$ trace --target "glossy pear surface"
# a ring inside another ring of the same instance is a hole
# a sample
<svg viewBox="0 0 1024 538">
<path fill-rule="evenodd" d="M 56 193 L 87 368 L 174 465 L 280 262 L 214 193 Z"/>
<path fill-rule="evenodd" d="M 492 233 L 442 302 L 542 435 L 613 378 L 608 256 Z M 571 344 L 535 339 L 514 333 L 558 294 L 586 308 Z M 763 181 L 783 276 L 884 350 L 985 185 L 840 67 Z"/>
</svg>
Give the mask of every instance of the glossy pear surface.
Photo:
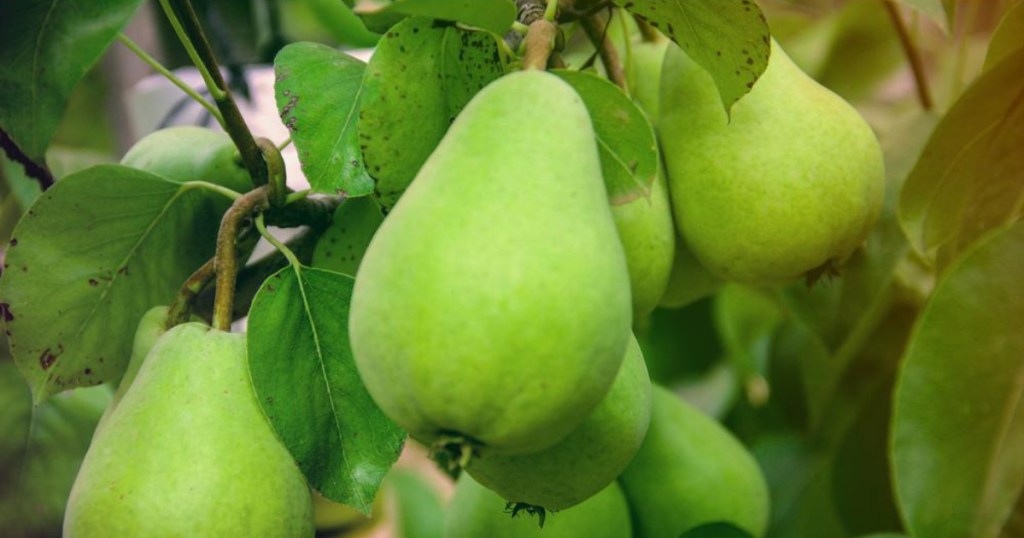
<svg viewBox="0 0 1024 538">
<path fill-rule="evenodd" d="M 634 320 L 650 313 L 660 301 L 668 284 L 673 262 L 676 238 L 664 175 L 660 171 L 652 183 L 647 197 L 640 195 L 628 200 L 611 200 L 612 214 L 623 246 L 630 278 Z"/>
<path fill-rule="evenodd" d="M 173 327 L 160 338 L 144 362 L 131 386 L 102 428 L 97 431 L 77 477 L 68 504 L 64 525 L 64 537 L 202 537 L 247 536 L 307 537 L 315 533 L 309 487 L 286 449 L 278 442 L 255 401 L 246 364 L 246 343 L 244 334 L 219 332 L 196 322 Z"/>
<path fill-rule="evenodd" d="M 729 523 L 757 537 L 764 536 L 769 514 L 769 496 L 766 483 L 758 464 L 741 443 L 719 424 L 664 388 L 654 386 L 651 421 L 646 438 L 638 453 L 619 478 L 632 510 L 636 536 L 642 538 L 677 537 L 700 525 L 720 521 Z"/>
<path fill-rule="evenodd" d="M 657 129 L 668 172 L 670 190 L 677 226 L 696 256 L 714 274 L 722 278 L 755 285 L 787 282 L 823 267 L 840 265 L 865 239 L 880 211 L 885 183 L 881 150 L 872 130 L 852 106 L 802 72 L 773 41 L 768 67 L 751 91 L 732 107 L 731 120 L 725 113 L 712 78 L 676 46 L 669 46 L 663 69 Z"/>
<path fill-rule="evenodd" d="M 556 76 L 536 70 L 505 75 L 479 92 L 463 110 L 374 237 L 359 267 L 352 299 L 349 330 L 356 364 L 369 393 L 388 416 L 428 445 L 440 435 L 465 436 L 494 452 L 523 453 L 544 449 L 561 440 L 587 417 L 608 391 L 621 365 L 630 330 L 631 305 L 627 267 L 606 196 L 595 139 L 587 110 L 573 89 Z"/>
<path fill-rule="evenodd" d="M 233 142 L 226 133 L 196 126 L 175 126 L 155 131 L 139 140 L 122 158 L 121 164 L 157 174 L 176 182 L 203 181 L 223 186 L 238 192 L 246 192 L 252 189 L 253 185 L 247 170 L 243 167 Z"/>
<path fill-rule="evenodd" d="M 610 391 L 583 423 L 558 444 L 539 452 L 515 456 L 489 455 L 485 451 L 469 462 L 466 471 L 477 481 L 511 502 L 523 503 L 557 511 L 579 504 L 602 490 L 615 480 L 634 456 L 642 443 L 650 420 L 651 386 L 643 356 L 635 338 L 631 337 L 621 369 Z"/>
<path fill-rule="evenodd" d="M 514 517 L 505 511 L 506 501 L 500 496 L 472 480 L 471 476 L 463 475 L 458 481 L 454 495 L 446 511 L 444 530 L 444 538 L 628 538 L 632 536 L 629 508 L 619 485 L 614 482 L 583 503 L 560 512 L 546 514 L 543 529 L 539 524 L 537 516 L 521 512 Z"/>
</svg>

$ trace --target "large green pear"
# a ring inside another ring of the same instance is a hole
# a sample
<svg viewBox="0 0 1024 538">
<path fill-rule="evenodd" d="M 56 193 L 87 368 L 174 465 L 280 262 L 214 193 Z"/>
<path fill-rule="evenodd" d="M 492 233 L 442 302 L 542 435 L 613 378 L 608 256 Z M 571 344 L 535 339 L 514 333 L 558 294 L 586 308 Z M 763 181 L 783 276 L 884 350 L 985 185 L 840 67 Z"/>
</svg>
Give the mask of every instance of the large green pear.
<svg viewBox="0 0 1024 538">
<path fill-rule="evenodd" d="M 198 323 L 186 323 L 173 328 L 162 335 L 143 363 L 134 381 L 103 427 L 97 431 L 74 484 L 68 504 L 64 524 L 64 537 L 202 537 L 247 536 L 312 537 L 314 530 L 310 490 L 287 450 L 279 443 L 259 408 L 248 377 L 245 335 L 218 331 Z"/>
<path fill-rule="evenodd" d="M 676 247 L 672 267 L 666 288 L 659 302 L 659 306 L 667 308 L 681 308 L 718 291 L 724 282 L 719 278 L 710 273 L 695 256 L 690 248 L 685 244 L 685 240 L 680 237 L 676 241 Z"/>
<path fill-rule="evenodd" d="M 645 538 L 679 537 L 692 528 L 712 522 L 727 522 L 758 538 L 765 533 L 769 514 L 769 496 L 766 482 L 757 463 L 743 445 L 718 423 L 664 388 L 654 386 L 651 419 L 646 438 L 638 453 L 619 478 L 630 504 L 636 537 Z"/>
<path fill-rule="evenodd" d="M 608 394 L 582 424 L 556 445 L 536 453 L 511 456 L 484 454 L 470 461 L 466 470 L 475 480 L 510 501 L 556 511 L 579 504 L 602 490 L 615 480 L 632 459 L 643 441 L 650 420 L 651 384 L 640 347 L 635 338 L 631 337 L 621 369 Z"/>
<path fill-rule="evenodd" d="M 647 196 L 637 196 L 622 200 L 611 199 L 612 214 L 623 246 L 630 278 L 634 320 L 650 313 L 660 302 L 668 284 L 673 265 L 676 238 L 664 175 L 660 171 L 652 183 Z"/>
<path fill-rule="evenodd" d="M 212 183 L 240 192 L 251 190 L 253 185 L 247 170 L 243 167 L 234 143 L 226 133 L 196 126 L 175 126 L 155 131 L 139 140 L 122 158 L 121 164 L 157 174 L 176 182 L 201 181 Z"/>
<path fill-rule="evenodd" d="M 545 514 L 542 528 L 537 516 L 521 511 L 514 516 L 506 510 L 506 502 L 502 497 L 479 484 L 467 475 L 463 475 L 458 481 L 454 495 L 446 511 L 443 538 L 630 538 L 632 534 L 628 504 L 618 483 L 613 482 L 597 494 L 577 506 L 552 514 Z"/>
<path fill-rule="evenodd" d="M 881 208 L 884 184 L 882 155 L 875 134 L 852 106 L 805 75 L 774 41 L 767 69 L 748 94 L 734 104 L 728 117 L 711 76 L 676 46 L 670 46 L 663 66 L 657 129 L 667 168 L 676 223 L 687 244 L 706 268 L 721 278 L 757 285 L 778 283 L 836 268 L 864 241 Z"/>
<path fill-rule="evenodd" d="M 432 443 L 440 437 L 467 439 L 482 450 L 511 454 L 539 451 L 560 441 L 585 419 L 609 390 L 623 359 L 631 324 L 630 284 L 624 256 L 606 196 L 596 144 L 587 110 L 573 88 L 556 76 L 542 71 L 525 71 L 504 76 L 481 90 L 460 114 L 372 240 L 359 267 L 352 298 L 349 330 L 356 366 L 370 394 L 387 415 L 421 441 Z"/>
</svg>

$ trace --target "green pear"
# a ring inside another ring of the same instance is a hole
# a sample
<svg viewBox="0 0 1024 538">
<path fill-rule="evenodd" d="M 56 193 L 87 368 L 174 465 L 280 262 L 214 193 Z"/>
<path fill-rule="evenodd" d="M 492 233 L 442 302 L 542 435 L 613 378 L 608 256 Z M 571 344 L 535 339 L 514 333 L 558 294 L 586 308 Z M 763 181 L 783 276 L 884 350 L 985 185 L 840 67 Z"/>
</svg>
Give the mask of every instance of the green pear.
<svg viewBox="0 0 1024 538">
<path fill-rule="evenodd" d="M 479 92 L 463 110 L 373 238 L 360 265 L 352 297 L 349 330 L 356 365 L 369 393 L 390 418 L 426 444 L 461 438 L 457 446 L 508 454 L 534 452 L 558 443 L 586 418 L 608 391 L 622 363 L 631 325 L 631 300 L 626 262 L 606 196 L 596 144 L 587 110 L 574 90 L 557 76 L 538 70 L 505 75 Z"/>
<path fill-rule="evenodd" d="M 638 319 L 650 313 L 659 303 L 668 284 L 673 264 L 676 238 L 664 175 L 659 172 L 652 184 L 648 196 L 638 196 L 624 200 L 611 200 L 612 213 L 625 254 L 630 280 L 634 319 Z"/>
<path fill-rule="evenodd" d="M 539 452 L 514 456 L 492 455 L 485 453 L 469 462 L 466 470 L 476 481 L 510 501 L 556 511 L 579 504 L 602 490 L 615 480 L 632 459 L 643 441 L 650 419 L 651 384 L 639 344 L 631 337 L 621 369 L 610 391 L 584 422 L 558 444 Z"/>
<path fill-rule="evenodd" d="M 514 515 L 506 511 L 506 501 L 495 493 L 477 483 L 469 476 L 464 474 L 458 481 L 455 492 L 446 512 L 443 538 L 628 538 L 632 537 L 629 508 L 620 486 L 613 482 L 597 494 L 577 506 L 556 513 L 544 515 L 543 528 L 537 516 L 521 511 Z"/>
<path fill-rule="evenodd" d="M 176 182 L 203 181 L 219 185 L 238 192 L 246 192 L 252 189 L 253 185 L 247 170 L 243 167 L 234 143 L 226 133 L 196 126 L 175 126 L 156 131 L 140 139 L 122 158 L 121 164 L 154 173 Z"/>
<path fill-rule="evenodd" d="M 773 40 L 768 68 L 747 95 L 734 104 L 728 117 L 711 76 L 676 46 L 670 46 L 664 62 L 657 129 L 664 155 L 677 227 L 698 259 L 717 277 L 754 285 L 774 284 L 835 269 L 865 240 L 881 209 L 884 184 L 882 155 L 875 134 L 853 107 L 803 73 Z"/>
<path fill-rule="evenodd" d="M 309 537 L 314 531 L 310 490 L 287 450 L 279 443 L 258 406 L 248 377 L 245 335 L 218 331 L 198 323 L 186 323 L 173 328 L 162 335 L 143 363 L 134 381 L 103 427 L 95 435 L 70 493 L 64 525 L 64 537 L 201 537 L 248 536 Z"/>
<path fill-rule="evenodd" d="M 141 319 L 135 333 L 131 354 L 125 371 L 114 393 L 112 400 L 100 420 L 97 429 L 101 427 L 106 423 L 113 411 L 122 399 L 135 378 L 145 359 L 158 340 L 167 330 L 167 320 L 168 306 L 156 306 L 147 311 Z"/>
<path fill-rule="evenodd" d="M 719 424 L 665 389 L 654 386 L 651 419 L 647 436 L 639 451 L 619 479 L 632 509 L 635 535 L 641 538 L 678 537 L 691 529 L 711 522 L 727 522 L 757 537 L 764 536 L 769 514 L 769 501 L 767 485 L 758 464 L 740 442 Z"/>
</svg>

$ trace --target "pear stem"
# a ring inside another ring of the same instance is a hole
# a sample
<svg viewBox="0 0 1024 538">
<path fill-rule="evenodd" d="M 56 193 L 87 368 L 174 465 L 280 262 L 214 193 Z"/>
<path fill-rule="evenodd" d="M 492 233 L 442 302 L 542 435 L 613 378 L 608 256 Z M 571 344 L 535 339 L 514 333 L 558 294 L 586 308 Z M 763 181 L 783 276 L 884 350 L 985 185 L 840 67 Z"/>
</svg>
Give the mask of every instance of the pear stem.
<svg viewBox="0 0 1024 538">
<path fill-rule="evenodd" d="M 523 70 L 545 70 L 554 45 L 557 32 L 557 27 L 551 21 L 540 19 L 531 23 L 525 39 L 525 53 L 523 57 Z"/>
<path fill-rule="evenodd" d="M 202 75 L 215 102 L 223 117 L 225 129 L 238 149 L 244 164 L 256 186 L 265 185 L 268 180 L 268 171 L 261 152 L 236 103 L 221 72 L 213 50 L 201 26 L 190 0 L 160 0 L 160 5 L 190 57 Z"/>
<path fill-rule="evenodd" d="M 588 37 L 598 50 L 599 55 L 610 80 L 621 88 L 628 94 L 628 86 L 625 74 L 618 52 L 611 40 L 607 39 L 607 25 L 595 15 L 584 18 L 580 22 Z"/>
<path fill-rule="evenodd" d="M 238 258 L 237 245 L 239 232 L 243 223 L 252 213 L 269 207 L 268 186 L 264 185 L 249 192 L 237 199 L 223 216 L 218 236 L 215 259 L 216 281 L 216 293 L 213 312 L 213 328 L 228 332 L 231 325 L 236 282 L 238 269 Z"/>
<path fill-rule="evenodd" d="M 923 109 L 929 111 L 935 107 L 929 88 L 927 79 L 920 52 L 913 42 L 906 25 L 895 3 L 891 0 L 882 0 L 888 12 L 910 65 L 914 78 L 919 100 Z"/>
</svg>

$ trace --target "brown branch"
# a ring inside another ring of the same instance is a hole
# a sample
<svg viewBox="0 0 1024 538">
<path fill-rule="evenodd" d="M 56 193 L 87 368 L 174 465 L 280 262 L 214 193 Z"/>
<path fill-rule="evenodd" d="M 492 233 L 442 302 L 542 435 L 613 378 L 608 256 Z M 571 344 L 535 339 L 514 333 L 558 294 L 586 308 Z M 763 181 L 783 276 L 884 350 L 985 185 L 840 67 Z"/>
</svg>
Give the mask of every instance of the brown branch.
<svg viewBox="0 0 1024 538">
<path fill-rule="evenodd" d="M 215 276 L 215 258 L 211 258 L 192 274 L 181 287 L 169 307 L 166 322 L 166 329 L 186 322 L 189 314 L 203 290 L 212 282 Z"/>
<path fill-rule="evenodd" d="M 238 149 L 242 159 L 256 186 L 265 185 L 268 180 L 268 173 L 262 153 L 238 108 L 223 76 L 212 48 L 203 30 L 197 15 L 189 0 L 172 0 L 173 7 L 188 37 L 221 94 L 214 93 L 214 99 L 225 120 L 225 129 Z"/>
<path fill-rule="evenodd" d="M 606 23 L 595 16 L 591 16 L 581 20 L 581 24 L 588 37 L 597 49 L 602 62 L 610 80 L 628 93 L 628 87 L 625 72 L 614 44 L 606 36 L 607 28 Z"/>
<path fill-rule="evenodd" d="M 922 107 L 926 110 L 932 110 L 934 106 L 920 52 L 912 41 L 905 23 L 900 14 L 898 8 L 892 0 L 881 0 L 888 12 L 910 65 L 915 80 L 918 97 Z"/>
<path fill-rule="evenodd" d="M 554 47 L 557 31 L 557 27 L 551 22 L 543 19 L 539 19 L 530 24 L 526 35 L 525 48 L 523 59 L 523 70 L 546 70 L 548 60 Z"/>
<path fill-rule="evenodd" d="M 255 212 L 268 207 L 267 186 L 261 186 L 237 199 L 223 216 L 218 236 L 215 259 L 216 281 L 216 293 L 213 312 L 213 328 L 229 332 L 231 323 L 238 266 L 238 257 L 237 246 L 239 233 L 243 222 Z"/>
<path fill-rule="evenodd" d="M 0 129 L 0 145 L 9 159 L 22 165 L 27 176 L 37 181 L 43 191 L 51 187 L 55 181 L 54 177 L 48 168 L 43 164 L 37 163 L 25 154 L 5 130 Z"/>
</svg>

